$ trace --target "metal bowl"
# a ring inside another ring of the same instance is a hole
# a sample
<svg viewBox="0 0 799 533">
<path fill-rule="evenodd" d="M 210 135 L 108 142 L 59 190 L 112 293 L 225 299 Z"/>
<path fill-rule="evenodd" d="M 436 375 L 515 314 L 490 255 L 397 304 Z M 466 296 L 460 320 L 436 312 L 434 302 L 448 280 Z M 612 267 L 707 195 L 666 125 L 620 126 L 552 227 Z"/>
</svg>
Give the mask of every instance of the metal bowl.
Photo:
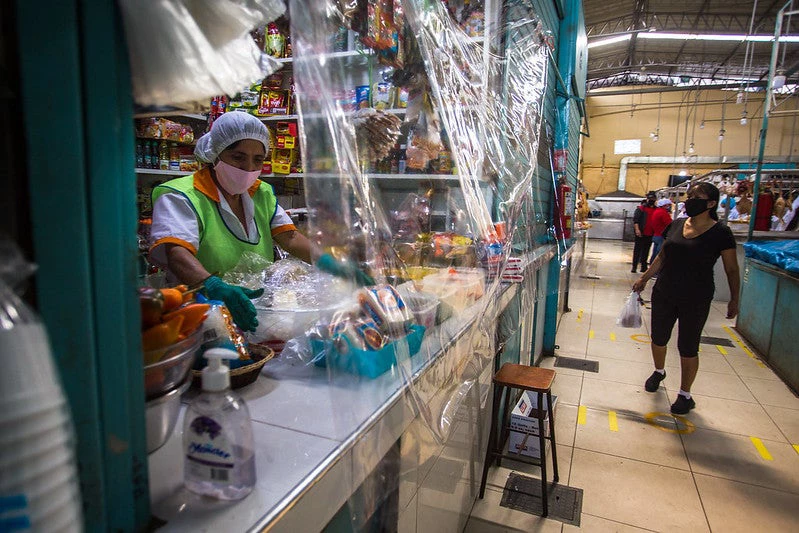
<svg viewBox="0 0 799 533">
<path fill-rule="evenodd" d="M 191 379 L 187 379 L 178 387 L 161 396 L 146 402 L 146 424 L 147 452 L 152 453 L 165 444 L 173 432 L 180 411 L 181 397 L 191 384 Z"/>
<path fill-rule="evenodd" d="M 144 366 L 145 386 L 145 395 L 147 400 L 154 399 L 174 389 L 183 382 L 194 363 L 196 353 L 201 344 L 202 338 L 202 325 L 185 339 L 167 347 L 145 353 L 145 360 L 154 360 L 158 362 Z"/>
</svg>

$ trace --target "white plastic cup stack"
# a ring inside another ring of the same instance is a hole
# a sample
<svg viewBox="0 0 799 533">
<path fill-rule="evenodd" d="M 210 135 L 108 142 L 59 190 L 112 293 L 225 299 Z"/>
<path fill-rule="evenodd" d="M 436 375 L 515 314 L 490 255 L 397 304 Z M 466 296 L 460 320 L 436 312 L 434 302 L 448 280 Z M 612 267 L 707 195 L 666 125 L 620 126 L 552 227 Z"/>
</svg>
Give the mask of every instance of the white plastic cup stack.
<svg viewBox="0 0 799 533">
<path fill-rule="evenodd" d="M 23 321 L 11 325 L 0 323 L 0 432 L 0 531 L 21 529 L 38 532 L 82 531 L 81 500 L 75 458 L 73 429 L 69 410 L 53 363 L 46 331 L 39 321 Z M 0 301 L 9 295 L 0 289 Z M 11 304 L 23 305 L 18 299 Z"/>
</svg>

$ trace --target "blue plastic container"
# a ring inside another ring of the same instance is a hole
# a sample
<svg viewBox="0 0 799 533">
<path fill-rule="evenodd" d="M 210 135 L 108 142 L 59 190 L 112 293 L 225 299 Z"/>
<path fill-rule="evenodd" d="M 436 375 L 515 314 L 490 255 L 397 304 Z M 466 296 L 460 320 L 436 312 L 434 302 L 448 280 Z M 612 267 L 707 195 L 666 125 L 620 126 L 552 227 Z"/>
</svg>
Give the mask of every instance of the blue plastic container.
<svg viewBox="0 0 799 533">
<path fill-rule="evenodd" d="M 352 346 L 345 337 L 343 341 L 347 343 L 346 353 L 339 352 L 332 340 L 325 340 L 311 339 L 311 345 L 315 358 L 316 366 L 326 367 L 329 363 L 333 367 L 351 373 L 361 375 L 371 378 L 375 378 L 390 369 L 396 362 L 396 347 L 407 340 L 410 357 L 414 355 L 419 351 L 424 335 L 425 327 L 418 325 L 410 325 L 410 331 L 405 338 L 388 344 L 379 350 L 362 350 Z"/>
</svg>

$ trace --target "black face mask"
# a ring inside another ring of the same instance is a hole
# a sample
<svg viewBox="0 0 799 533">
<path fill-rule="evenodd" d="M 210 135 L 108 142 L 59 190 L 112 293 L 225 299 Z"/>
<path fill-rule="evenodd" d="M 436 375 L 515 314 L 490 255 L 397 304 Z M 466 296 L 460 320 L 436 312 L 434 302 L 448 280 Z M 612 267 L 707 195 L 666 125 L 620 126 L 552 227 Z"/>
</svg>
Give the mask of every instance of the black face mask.
<svg viewBox="0 0 799 533">
<path fill-rule="evenodd" d="M 691 217 L 697 216 L 707 210 L 708 210 L 708 200 L 700 198 L 690 198 L 685 201 L 685 211 L 688 216 Z"/>
<path fill-rule="evenodd" d="M 648 199 L 647 201 L 647 205 L 650 207 L 654 206 L 655 204 L 655 200 L 653 199 Z"/>
</svg>

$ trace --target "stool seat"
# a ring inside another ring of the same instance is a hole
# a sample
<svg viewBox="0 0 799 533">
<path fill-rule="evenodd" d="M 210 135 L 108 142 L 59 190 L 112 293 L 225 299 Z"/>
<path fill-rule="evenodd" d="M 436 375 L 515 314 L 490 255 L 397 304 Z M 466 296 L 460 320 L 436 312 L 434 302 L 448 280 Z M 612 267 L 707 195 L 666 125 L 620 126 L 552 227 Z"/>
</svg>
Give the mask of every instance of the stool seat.
<svg viewBox="0 0 799 533">
<path fill-rule="evenodd" d="M 503 386 L 526 390 L 537 391 L 544 391 L 550 390 L 556 374 L 554 370 L 543 368 L 510 363 L 505 363 L 493 378 L 493 382 Z"/>
</svg>

